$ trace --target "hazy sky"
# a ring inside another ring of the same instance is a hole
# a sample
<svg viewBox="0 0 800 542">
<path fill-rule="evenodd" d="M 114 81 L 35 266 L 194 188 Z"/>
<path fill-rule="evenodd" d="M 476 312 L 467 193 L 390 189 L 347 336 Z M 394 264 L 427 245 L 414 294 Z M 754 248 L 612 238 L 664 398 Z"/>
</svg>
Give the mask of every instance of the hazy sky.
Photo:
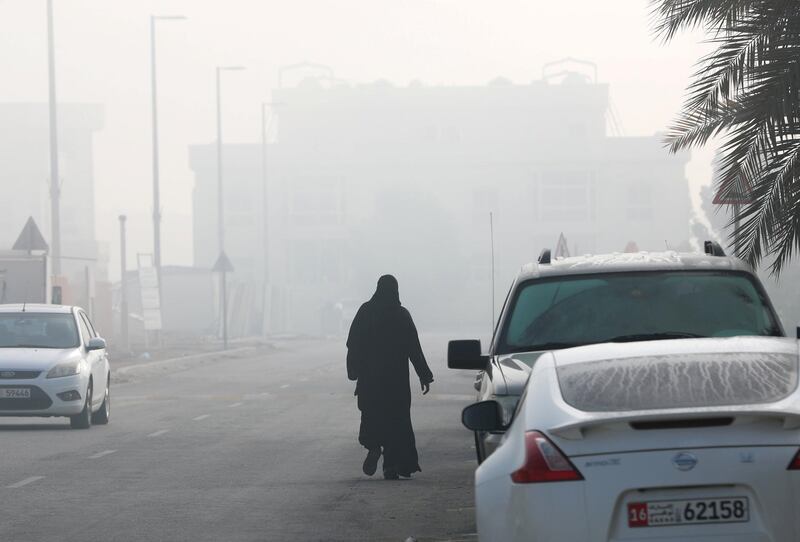
<svg viewBox="0 0 800 542">
<path fill-rule="evenodd" d="M 225 76 L 226 142 L 256 141 L 260 136 L 260 105 L 276 82 L 278 66 L 305 60 L 329 64 L 340 78 L 357 83 L 384 78 L 401 86 L 416 78 L 428 84 L 484 84 L 500 74 L 520 84 L 540 78 L 543 63 L 570 56 L 597 62 L 600 80 L 611 84 L 611 95 L 627 135 L 650 135 L 665 128 L 678 110 L 695 61 L 706 49 L 699 34 L 681 36 L 668 46 L 652 38 L 648 0 L 337 0 L 55 0 L 59 101 L 104 103 L 107 127 L 96 138 L 97 214 L 98 239 L 112 242 L 112 269 L 117 269 L 117 214 L 129 214 L 131 253 L 151 251 L 151 186 L 149 40 L 149 14 L 183 14 L 189 21 L 159 23 L 159 65 L 164 258 L 166 264 L 191 264 L 191 194 L 193 179 L 188 167 L 187 144 L 211 142 L 215 137 L 214 67 L 219 64 L 244 64 L 249 70 Z M 0 101 L 45 101 L 47 96 L 45 0 L 0 0 Z M 688 171 L 693 187 L 708 182 L 711 152 L 696 153 Z"/>
</svg>

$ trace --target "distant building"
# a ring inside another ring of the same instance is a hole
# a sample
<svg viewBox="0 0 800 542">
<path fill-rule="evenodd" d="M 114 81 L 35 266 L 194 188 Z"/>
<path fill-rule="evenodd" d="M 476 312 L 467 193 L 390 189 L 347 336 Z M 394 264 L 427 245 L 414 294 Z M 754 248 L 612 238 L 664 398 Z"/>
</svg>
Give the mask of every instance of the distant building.
<svg viewBox="0 0 800 542">
<path fill-rule="evenodd" d="M 583 253 L 622 251 L 632 242 L 644 251 L 684 245 L 689 238 L 690 198 L 685 172 L 688 154 L 668 155 L 659 137 L 609 137 L 607 133 L 608 87 L 570 75 L 560 83 L 513 84 L 500 78 L 485 86 L 393 86 L 385 82 L 359 86 L 327 85 L 312 78 L 295 87 L 273 90 L 273 100 L 287 104 L 280 109 L 277 141 L 268 148 L 269 269 L 263 273 L 263 225 L 260 145 L 226 146 L 226 196 L 229 255 L 258 286 L 268 277 L 271 330 L 329 332 L 337 318 L 346 321 L 382 272 L 397 273 L 404 298 L 425 325 L 455 328 L 488 321 L 491 310 L 489 213 L 493 212 L 497 278 L 497 304 L 519 266 L 536 258 L 543 247 L 553 248 L 563 232 L 568 251 Z M 214 145 L 191 148 L 191 164 L 196 174 L 195 205 L 195 254 L 197 265 L 211 265 L 216 239 L 216 151 Z"/>
<path fill-rule="evenodd" d="M 59 161 L 61 180 L 61 204 L 62 274 L 68 282 L 66 302 L 82 304 L 91 312 L 95 293 L 95 282 L 107 280 L 106 251 L 101 251 L 96 238 L 95 219 L 94 134 L 104 127 L 104 114 L 102 106 L 90 104 L 59 104 L 58 116 L 59 130 Z M 34 218 L 48 243 L 51 243 L 50 210 L 49 113 L 48 105 L 41 103 L 0 103 L 0 185 L 7 196 L 0 199 L 0 248 L 10 248 L 29 216 Z"/>
</svg>

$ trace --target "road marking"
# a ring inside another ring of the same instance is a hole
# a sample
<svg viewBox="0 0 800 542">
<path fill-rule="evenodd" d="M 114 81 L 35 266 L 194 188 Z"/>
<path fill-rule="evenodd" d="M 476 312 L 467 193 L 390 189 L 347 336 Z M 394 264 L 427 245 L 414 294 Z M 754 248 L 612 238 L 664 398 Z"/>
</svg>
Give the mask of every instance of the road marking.
<svg viewBox="0 0 800 542">
<path fill-rule="evenodd" d="M 229 408 L 235 408 L 241 406 L 242 406 L 243 403 L 241 402 L 237 402 L 230 405 L 229 404 Z"/>
<path fill-rule="evenodd" d="M 195 421 L 201 421 L 210 417 L 210 415 L 208 414 L 203 414 L 192 419 Z"/>
<path fill-rule="evenodd" d="M 282 389 L 285 389 L 290 387 L 290 384 L 285 384 L 279 387 Z"/>
<path fill-rule="evenodd" d="M 440 401 L 475 401 L 475 395 L 459 394 L 450 394 L 436 393 L 432 393 L 428 396 L 432 399 Z"/>
<path fill-rule="evenodd" d="M 164 429 L 157 431 L 147 435 L 147 437 L 152 438 L 160 436 L 169 432 L 169 429 Z"/>
<path fill-rule="evenodd" d="M 268 392 L 263 392 L 258 395 L 262 396 L 268 396 L 271 394 Z"/>
<path fill-rule="evenodd" d="M 25 479 L 21 481 L 14 484 L 8 485 L 7 488 L 12 489 L 17 489 L 28 485 L 44 478 L 44 476 L 34 476 Z"/>
<path fill-rule="evenodd" d="M 111 454 L 116 453 L 117 450 L 106 450 L 101 452 L 100 452 L 93 455 L 88 458 L 90 459 L 97 459 Z"/>
</svg>

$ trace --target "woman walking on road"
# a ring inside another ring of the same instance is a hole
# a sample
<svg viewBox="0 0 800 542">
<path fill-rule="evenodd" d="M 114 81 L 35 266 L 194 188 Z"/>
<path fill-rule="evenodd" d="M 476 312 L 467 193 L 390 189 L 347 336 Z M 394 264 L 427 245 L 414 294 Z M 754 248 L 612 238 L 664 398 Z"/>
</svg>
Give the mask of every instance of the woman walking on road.
<svg viewBox="0 0 800 542">
<path fill-rule="evenodd" d="M 375 295 L 359 309 L 352 323 L 347 343 L 347 363 L 348 379 L 357 381 L 356 392 L 361 418 L 359 441 L 368 451 L 363 467 L 364 473 L 371 476 L 376 472 L 379 458 L 383 454 L 383 470 L 385 479 L 399 479 L 420 471 L 410 413 L 411 398 L 408 363 L 409 358 L 419 378 L 423 395 L 429 392 L 433 377 L 424 356 L 410 312 L 400 305 L 398 281 L 391 274 L 380 277 Z"/>
</svg>

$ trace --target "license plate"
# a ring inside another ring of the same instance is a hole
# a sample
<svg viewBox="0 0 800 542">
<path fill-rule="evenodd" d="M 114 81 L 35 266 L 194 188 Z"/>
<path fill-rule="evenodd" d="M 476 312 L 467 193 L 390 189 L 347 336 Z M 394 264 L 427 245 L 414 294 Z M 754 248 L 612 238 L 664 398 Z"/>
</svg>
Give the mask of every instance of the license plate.
<svg viewBox="0 0 800 542">
<path fill-rule="evenodd" d="M 742 523 L 750 521 L 749 510 L 749 501 L 747 497 L 729 497 L 723 498 L 680 500 L 668 500 L 628 503 L 628 525 L 632 528 L 718 523 Z"/>
<path fill-rule="evenodd" d="M 30 388 L 0 388 L 0 399 L 30 399 L 31 395 L 31 391 Z"/>
</svg>

